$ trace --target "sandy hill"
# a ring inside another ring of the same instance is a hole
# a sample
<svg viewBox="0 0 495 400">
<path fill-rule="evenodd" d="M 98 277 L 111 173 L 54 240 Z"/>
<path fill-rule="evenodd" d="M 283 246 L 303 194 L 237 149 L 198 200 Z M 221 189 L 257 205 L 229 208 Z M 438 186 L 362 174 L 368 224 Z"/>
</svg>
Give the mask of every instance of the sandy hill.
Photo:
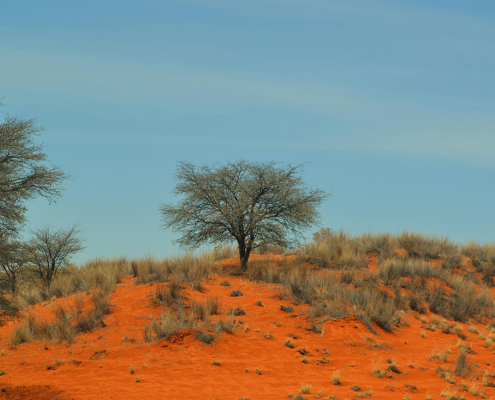
<svg viewBox="0 0 495 400">
<path fill-rule="evenodd" d="M 356 305 L 339 305 L 332 296 L 322 297 L 329 284 L 316 281 L 310 294 L 324 300 L 318 302 L 306 301 L 307 293 L 290 285 L 291 258 L 283 256 L 255 256 L 253 258 L 255 268 L 243 275 L 232 275 L 234 259 L 224 261 L 198 279 L 177 280 L 178 270 L 155 283 L 150 277 L 151 266 L 146 272 L 134 265 L 134 274 L 122 276 L 108 291 L 108 298 L 97 300 L 96 289 L 51 299 L 27 307 L 22 320 L 9 323 L 0 329 L 0 399 L 226 399 L 353 399 L 364 398 L 389 399 L 454 399 L 495 398 L 495 345 L 490 318 L 445 318 L 429 311 L 435 299 L 416 296 L 417 305 L 400 307 L 397 299 L 392 327 L 374 318 L 371 311 L 361 313 Z M 364 291 L 369 281 L 386 301 L 402 296 L 411 303 L 414 290 L 410 285 L 416 275 L 403 272 L 400 286 L 394 285 L 383 276 L 375 254 L 368 254 L 368 265 L 353 272 L 350 278 L 344 270 L 332 274 L 333 282 L 351 293 Z M 303 273 L 307 282 L 326 276 L 328 270 L 307 262 L 297 265 L 297 273 Z M 423 272 L 423 287 L 439 289 L 442 279 Z M 277 283 L 279 272 L 285 268 L 285 284 Z M 452 284 L 445 287 L 445 296 L 453 298 Z M 429 262 L 433 268 L 441 268 L 440 262 Z M 301 267 L 311 271 L 311 276 L 301 271 Z M 479 291 L 492 289 L 474 285 Z M 85 316 L 95 322 L 90 325 Z"/>
</svg>

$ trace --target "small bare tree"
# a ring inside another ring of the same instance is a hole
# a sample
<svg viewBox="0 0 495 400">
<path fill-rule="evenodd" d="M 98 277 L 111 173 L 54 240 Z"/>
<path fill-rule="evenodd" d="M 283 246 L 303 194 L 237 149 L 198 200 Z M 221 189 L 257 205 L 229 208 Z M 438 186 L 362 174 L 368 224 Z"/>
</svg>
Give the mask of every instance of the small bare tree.
<svg viewBox="0 0 495 400">
<path fill-rule="evenodd" d="M 288 247 L 298 244 L 304 230 L 317 222 L 321 218 L 316 208 L 329 196 L 322 191 L 306 187 L 300 175 L 303 166 L 280 165 L 276 162 L 251 162 L 241 160 L 221 166 L 196 166 L 188 162 L 180 162 L 176 171 L 176 185 L 174 193 L 184 197 L 177 205 L 162 205 L 160 209 L 164 226 L 184 235 L 176 241 L 182 246 L 189 249 L 194 249 L 203 244 L 208 243 L 217 245 L 237 241 L 241 270 L 245 272 L 251 251 L 255 248 L 268 244 L 273 244 Z"/>
<path fill-rule="evenodd" d="M 41 228 L 33 232 L 33 236 L 28 243 L 29 247 L 30 262 L 34 264 L 41 280 L 48 288 L 58 272 L 67 266 L 72 255 L 84 249 L 83 241 L 80 237 L 80 232 L 75 224 L 72 228 L 65 230 L 60 230 L 53 232 L 50 227 Z"/>
<path fill-rule="evenodd" d="M 19 277 L 27 264 L 27 249 L 25 244 L 20 241 L 6 238 L 5 235 L 0 235 L 0 281 L 8 290 L 12 294 L 16 293 L 18 286 Z"/>
</svg>

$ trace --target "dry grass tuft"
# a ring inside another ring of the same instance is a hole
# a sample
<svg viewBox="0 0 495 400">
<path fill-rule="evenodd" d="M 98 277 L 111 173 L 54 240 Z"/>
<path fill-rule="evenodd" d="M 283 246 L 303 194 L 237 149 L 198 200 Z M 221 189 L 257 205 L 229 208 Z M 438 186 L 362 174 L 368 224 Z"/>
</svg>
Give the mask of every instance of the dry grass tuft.
<svg viewBox="0 0 495 400">
<path fill-rule="evenodd" d="M 332 384 L 334 385 L 338 385 L 338 386 L 342 385 L 341 379 L 340 370 L 335 370 L 332 375 L 331 380 Z"/>
</svg>

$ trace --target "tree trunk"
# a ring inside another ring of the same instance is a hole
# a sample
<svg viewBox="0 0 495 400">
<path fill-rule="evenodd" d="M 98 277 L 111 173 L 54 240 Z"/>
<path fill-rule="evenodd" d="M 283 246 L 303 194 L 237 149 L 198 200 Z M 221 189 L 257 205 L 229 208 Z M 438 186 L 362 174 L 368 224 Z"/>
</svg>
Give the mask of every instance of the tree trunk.
<svg viewBox="0 0 495 400">
<path fill-rule="evenodd" d="M 250 255 L 251 249 L 250 247 L 246 247 L 244 241 L 240 241 L 238 242 L 239 250 L 239 257 L 241 266 L 240 271 L 241 273 L 247 271 L 248 260 Z"/>
</svg>

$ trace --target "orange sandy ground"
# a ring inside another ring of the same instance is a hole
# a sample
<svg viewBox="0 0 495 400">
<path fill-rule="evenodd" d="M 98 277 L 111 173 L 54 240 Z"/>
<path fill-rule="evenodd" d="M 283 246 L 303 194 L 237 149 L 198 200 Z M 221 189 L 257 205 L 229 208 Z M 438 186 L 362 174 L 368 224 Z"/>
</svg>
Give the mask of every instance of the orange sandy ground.
<svg viewBox="0 0 495 400">
<path fill-rule="evenodd" d="M 426 331 L 428 337 L 422 338 L 420 334 L 422 323 L 411 314 L 408 326 L 391 334 L 380 331 L 377 337 L 354 318 L 325 323 L 323 335 L 307 331 L 310 325 L 304 312 L 307 306 L 294 306 L 289 299 L 281 300 L 274 296 L 281 291 L 282 286 L 254 283 L 240 277 L 215 277 L 204 283 L 205 293 L 188 290 L 187 296 L 198 299 L 219 296 L 224 314 L 232 308 L 242 308 L 247 315 L 235 318 L 244 322 L 232 335 L 224 333 L 211 345 L 203 344 L 186 332 L 183 337 L 151 343 L 143 342 L 143 326 L 149 323 L 149 316 L 159 316 L 160 308 L 151 305 L 151 294 L 155 285 L 136 285 L 130 276 L 120 283 L 111 297 L 112 314 L 105 318 L 106 327 L 91 333 L 79 335 L 73 345 L 35 341 L 10 349 L 9 336 L 13 328 L 12 323 L 0 328 L 0 349 L 5 351 L 0 358 L 0 367 L 6 371 L 0 378 L 0 399 L 196 399 L 285 399 L 288 393 L 301 394 L 301 384 L 312 384 L 311 393 L 303 395 L 311 400 L 320 390 L 324 397 L 335 394 L 338 399 L 351 399 L 356 396 L 350 386 L 359 385 L 365 391 L 372 389 L 374 399 L 424 399 L 429 395 L 438 400 L 442 391 L 462 390 L 461 382 L 467 382 L 467 390 L 474 384 L 486 390 L 487 398 L 495 398 L 495 388 L 481 386 L 482 369 L 495 373 L 494 347 L 486 347 L 485 342 L 461 324 L 467 337 L 466 343 L 476 351 L 468 358 L 480 379 L 455 377 L 457 383 L 453 386 L 439 377 L 435 370 L 439 366 L 453 370 L 459 340 L 457 335 Z M 387 365 L 387 359 L 394 361 L 403 374 L 390 373 L 393 377 L 379 379 L 372 374 L 372 364 L 378 364 L 383 370 Z M 431 352 L 448 348 L 452 350 L 446 362 L 428 360 Z M 32 307 L 31 311 L 43 317 L 51 315 L 54 302 Z M 334 370 L 340 370 L 342 385 L 337 387 L 330 382 Z M 290 334 L 300 337 L 292 340 L 296 347 L 291 349 L 283 345 Z M 309 364 L 301 363 L 303 356 L 295 351 L 301 348 L 307 349 Z M 279 309 L 281 304 L 293 306 L 295 313 L 289 315 Z M 323 360 L 325 347 L 330 354 L 325 357 L 330 363 L 317 365 L 316 360 Z M 243 297 L 230 297 L 230 291 L 240 288 Z M 45 366 L 58 360 L 64 362 L 50 371 Z M 229 288 L 218 285 L 226 278 L 233 284 Z M 458 393 L 467 399 L 476 398 L 465 391 Z M 478 325 L 480 332 L 489 335 L 484 326 Z M 61 304 L 70 304 L 70 299 L 58 299 Z M 265 307 L 254 305 L 259 299 Z M 214 360 L 220 360 L 220 366 L 213 365 Z M 135 374 L 128 372 L 133 365 Z M 136 341 L 123 341 L 124 337 Z"/>
</svg>

